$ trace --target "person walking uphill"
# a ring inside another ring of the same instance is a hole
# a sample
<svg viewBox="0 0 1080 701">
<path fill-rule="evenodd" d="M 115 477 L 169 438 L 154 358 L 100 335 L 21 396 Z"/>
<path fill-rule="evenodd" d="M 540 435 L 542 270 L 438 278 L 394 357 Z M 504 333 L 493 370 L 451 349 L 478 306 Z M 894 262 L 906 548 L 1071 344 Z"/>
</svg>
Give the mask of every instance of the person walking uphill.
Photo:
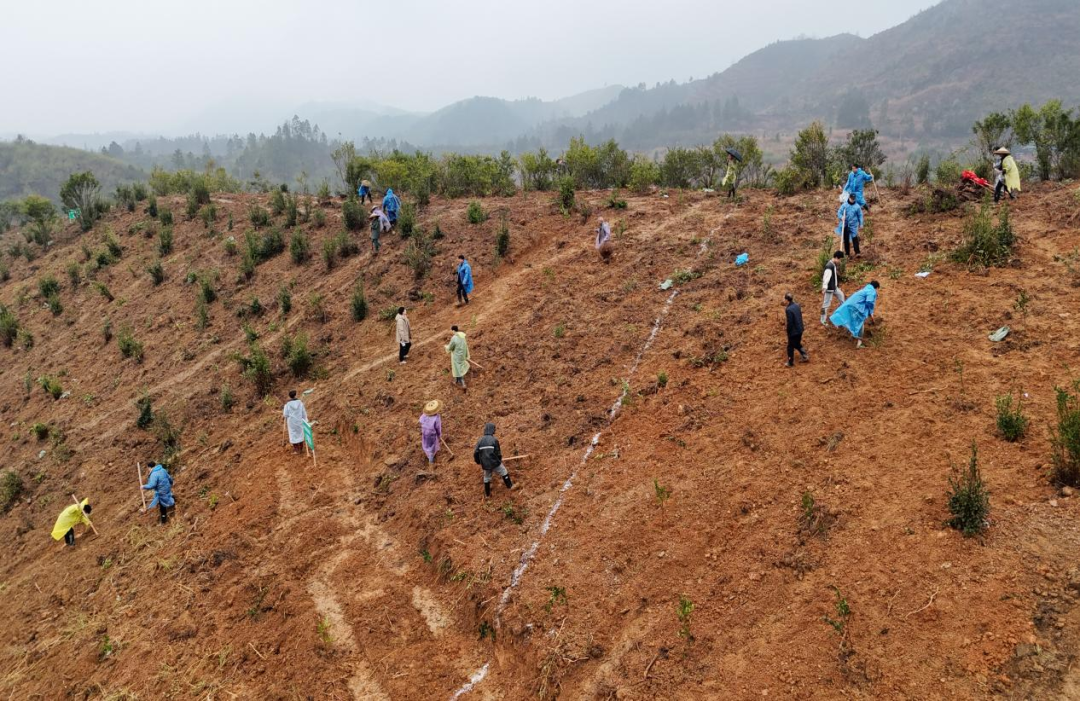
<svg viewBox="0 0 1080 701">
<path fill-rule="evenodd" d="M 507 489 L 512 489 L 513 485 L 507 469 L 504 465 L 499 442 L 494 436 L 496 428 L 493 423 L 486 423 L 484 429 L 484 435 L 478 442 L 474 452 L 474 461 L 482 467 L 485 497 L 491 497 L 491 477 L 493 472 L 501 478 Z"/>
<path fill-rule="evenodd" d="M 377 205 L 372 208 L 369 218 L 370 220 L 370 233 L 372 248 L 372 258 L 376 257 L 381 246 L 380 239 L 380 234 L 390 231 L 391 227 L 390 221 L 384 213 Z"/>
<path fill-rule="evenodd" d="M 845 302 L 845 296 L 839 285 L 839 272 L 837 262 L 844 259 L 844 252 L 835 250 L 831 260 L 826 265 L 822 274 L 822 283 L 823 301 L 820 321 L 822 325 L 827 325 L 827 316 L 834 295 L 841 306 Z"/>
<path fill-rule="evenodd" d="M 396 224 L 401 205 L 399 199 L 394 193 L 392 188 L 388 188 L 385 196 L 382 202 L 382 209 L 385 213 L 392 227 Z"/>
<path fill-rule="evenodd" d="M 87 498 L 80 503 L 67 506 L 58 516 L 51 534 L 53 539 L 57 541 L 64 539 L 66 546 L 74 546 L 76 538 L 74 528 L 79 525 L 91 526 L 91 522 L 88 516 L 92 510 Z"/>
<path fill-rule="evenodd" d="M 295 453 L 300 453 L 304 442 L 303 431 L 303 423 L 308 419 L 305 406 L 301 400 L 296 399 L 296 390 L 290 390 L 289 394 L 290 400 L 284 406 L 283 411 L 288 439 Z"/>
<path fill-rule="evenodd" d="M 613 246 L 611 239 L 611 229 L 609 224 L 602 216 L 598 220 L 598 226 L 596 232 L 595 246 L 598 253 L 604 262 L 609 262 L 612 254 Z"/>
<path fill-rule="evenodd" d="M 151 469 L 146 485 L 141 486 L 143 490 L 154 490 L 154 498 L 146 508 L 148 511 L 156 506 L 159 508 L 159 522 L 164 525 L 168 519 L 168 510 L 176 505 L 172 491 L 173 479 L 164 466 L 153 461 L 147 461 Z"/>
<path fill-rule="evenodd" d="M 371 182 L 365 179 L 360 182 L 358 190 L 358 194 L 360 198 L 360 203 L 364 205 L 365 199 L 369 202 L 373 202 L 371 191 Z"/>
<path fill-rule="evenodd" d="M 864 187 L 866 183 L 875 181 L 873 175 L 863 170 L 860 164 L 852 164 L 844 190 L 855 197 L 859 205 L 869 212 L 871 208 L 864 198 Z"/>
<path fill-rule="evenodd" d="M 800 306 L 795 303 L 791 294 L 787 293 L 784 297 L 784 302 L 786 322 L 787 344 L 787 356 L 786 367 L 793 367 L 794 353 L 797 349 L 803 361 L 809 363 L 809 356 L 802 346 L 802 338 L 804 331 L 804 324 Z"/>
<path fill-rule="evenodd" d="M 437 453 L 439 450 L 443 435 L 441 416 L 442 401 L 436 400 L 431 400 L 424 405 L 422 414 L 419 418 L 419 423 L 421 430 L 422 449 L 428 459 L 429 464 L 434 465 Z"/>
<path fill-rule="evenodd" d="M 465 304 L 469 304 L 468 294 L 472 293 L 474 287 L 470 264 L 466 260 L 464 255 L 458 255 L 459 263 L 456 270 L 457 292 L 458 305 Z"/>
<path fill-rule="evenodd" d="M 396 317 L 396 336 L 399 347 L 399 364 L 405 364 L 411 345 L 411 328 L 405 307 L 399 307 Z"/>
<path fill-rule="evenodd" d="M 1015 199 L 1015 194 L 1021 191 L 1021 184 L 1019 170 L 1015 160 L 1007 148 L 1002 147 L 992 152 L 999 158 L 993 169 L 999 174 L 995 182 L 994 197 L 995 203 L 1000 201 L 1003 194 L 1007 193 L 1010 199 Z"/>
<path fill-rule="evenodd" d="M 469 351 L 465 333 L 460 331 L 455 324 L 451 329 L 454 334 L 445 349 L 451 356 L 451 371 L 455 383 L 465 391 L 466 387 L 464 379 L 469 370 Z"/>
<path fill-rule="evenodd" d="M 860 250 L 858 238 L 859 230 L 862 226 L 864 221 L 862 208 L 857 204 L 855 193 L 850 193 L 847 202 L 842 204 L 838 210 L 837 217 L 839 222 L 835 232 L 842 237 L 844 252 L 846 256 L 851 256 L 851 249 L 854 248 L 854 254 L 857 258 L 860 254 Z"/>
<path fill-rule="evenodd" d="M 864 323 L 869 319 L 872 324 L 880 283 L 875 280 L 865 287 L 852 295 L 831 315 L 830 320 L 837 328 L 846 328 L 857 341 L 856 348 L 863 348 L 863 343 L 861 339 Z"/>
</svg>

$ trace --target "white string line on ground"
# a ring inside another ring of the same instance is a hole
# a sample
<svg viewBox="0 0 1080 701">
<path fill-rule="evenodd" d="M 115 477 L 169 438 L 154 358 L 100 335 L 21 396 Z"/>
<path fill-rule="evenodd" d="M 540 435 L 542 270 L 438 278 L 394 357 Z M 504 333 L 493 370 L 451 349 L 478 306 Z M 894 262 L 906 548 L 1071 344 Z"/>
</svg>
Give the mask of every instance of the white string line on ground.
<svg viewBox="0 0 1080 701">
<path fill-rule="evenodd" d="M 557 497 L 542 523 L 538 536 L 523 554 L 519 563 L 512 574 L 509 585 L 504 589 L 495 612 L 496 623 L 500 614 L 531 563 L 539 546 L 550 527 L 581 467 L 585 465 L 596 447 L 603 432 L 608 429 L 617 417 L 630 390 L 629 381 L 635 374 L 643 358 L 654 342 L 665 318 L 680 290 L 675 288 L 668 297 L 654 322 L 650 333 L 631 365 L 622 391 L 607 413 L 608 418 L 605 424 L 591 439 L 580 462 L 563 484 Z M 468 682 L 455 691 L 450 700 L 453 701 L 470 692 L 485 679 L 490 667 L 490 662 L 486 662 L 483 666 L 471 675 Z M 706 250 L 709 239 L 705 239 L 700 246 L 695 260 Z"/>
</svg>

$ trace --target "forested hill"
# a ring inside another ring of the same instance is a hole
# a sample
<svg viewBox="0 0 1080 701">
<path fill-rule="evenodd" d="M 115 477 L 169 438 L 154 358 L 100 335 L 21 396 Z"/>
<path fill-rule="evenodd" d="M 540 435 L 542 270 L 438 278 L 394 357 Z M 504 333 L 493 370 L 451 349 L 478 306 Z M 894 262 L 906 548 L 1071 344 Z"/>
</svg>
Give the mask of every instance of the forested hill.
<svg viewBox="0 0 1080 701">
<path fill-rule="evenodd" d="M 60 187 L 73 172 L 92 171 L 102 185 L 105 192 L 111 192 L 117 185 L 146 179 L 147 173 L 140 168 L 103 154 L 67 147 L 43 145 L 22 138 L 12 142 L 0 142 L 0 202 L 22 198 L 31 194 L 40 194 L 58 202 Z"/>
</svg>

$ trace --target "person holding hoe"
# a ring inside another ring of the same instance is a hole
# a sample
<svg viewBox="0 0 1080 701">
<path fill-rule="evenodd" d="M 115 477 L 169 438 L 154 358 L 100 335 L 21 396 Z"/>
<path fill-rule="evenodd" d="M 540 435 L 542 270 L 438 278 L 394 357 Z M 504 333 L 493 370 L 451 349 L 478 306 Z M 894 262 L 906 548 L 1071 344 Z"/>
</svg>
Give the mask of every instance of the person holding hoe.
<svg viewBox="0 0 1080 701">
<path fill-rule="evenodd" d="M 440 443 L 443 439 L 441 416 L 442 402 L 438 400 L 431 400 L 424 405 L 422 414 L 419 418 L 419 423 L 421 430 L 422 449 L 428 459 L 429 465 L 434 465 L 437 453 L 440 448 Z"/>
<path fill-rule="evenodd" d="M 464 379 L 469 370 L 469 350 L 465 333 L 460 331 L 457 325 L 451 327 L 453 335 L 445 349 L 451 356 L 451 370 L 455 384 L 461 387 L 463 391 L 467 391 Z"/>
<path fill-rule="evenodd" d="M 295 390 L 290 390 L 289 395 L 290 400 L 283 406 L 283 416 L 285 420 L 285 431 L 289 442 L 293 449 L 294 453 L 300 453 L 304 442 L 303 424 L 308 418 L 304 403 L 296 398 L 297 394 Z"/>
<path fill-rule="evenodd" d="M 860 164 L 853 163 L 844 189 L 850 195 L 854 195 L 858 204 L 868 212 L 870 211 L 870 206 L 866 201 L 864 195 L 864 187 L 866 183 L 875 181 L 873 175 L 863 170 Z"/>
<path fill-rule="evenodd" d="M 864 222 L 863 211 L 857 200 L 856 193 L 849 193 L 847 202 L 840 205 L 837 213 L 838 223 L 835 233 L 841 236 L 845 255 L 850 256 L 853 247 L 855 257 L 860 256 L 860 250 L 858 237 L 860 229 Z"/>
<path fill-rule="evenodd" d="M 68 506 L 58 516 L 51 534 L 53 539 L 57 541 L 64 539 L 66 546 L 74 546 L 76 537 L 74 527 L 81 525 L 92 528 L 92 524 L 89 518 L 92 509 L 87 498 Z"/>
<path fill-rule="evenodd" d="M 147 462 L 150 468 L 147 483 L 142 486 L 142 490 L 152 490 L 154 494 L 153 500 L 146 507 L 146 511 L 158 506 L 159 510 L 159 522 L 163 525 L 167 523 L 169 509 L 175 507 L 175 501 L 172 491 L 173 479 L 164 466 L 151 460 Z"/>
<path fill-rule="evenodd" d="M 474 452 L 474 461 L 483 469 L 483 481 L 485 497 L 491 497 L 491 478 L 493 473 L 501 477 L 506 489 L 513 489 L 513 484 L 504 463 L 499 442 L 494 436 L 496 428 L 493 423 L 486 423 L 484 429 L 484 434 L 478 442 Z"/>
</svg>

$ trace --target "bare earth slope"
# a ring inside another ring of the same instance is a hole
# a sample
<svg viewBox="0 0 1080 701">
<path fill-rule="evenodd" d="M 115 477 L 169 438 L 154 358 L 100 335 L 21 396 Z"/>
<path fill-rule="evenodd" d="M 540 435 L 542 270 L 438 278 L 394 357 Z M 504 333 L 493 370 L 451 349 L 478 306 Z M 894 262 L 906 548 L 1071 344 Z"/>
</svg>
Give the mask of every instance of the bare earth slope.
<svg viewBox="0 0 1080 701">
<path fill-rule="evenodd" d="M 932 252 L 952 249 L 961 234 L 959 216 L 908 218 L 901 211 L 912 196 L 886 191 L 865 249 L 877 268 L 848 273 L 882 283 L 876 340 L 867 350 L 816 323 L 819 295 L 810 283 L 815 253 L 832 228 L 835 197 L 826 192 L 782 200 L 758 191 L 737 207 L 696 193 L 630 197 L 628 210 L 606 212 L 619 226 L 614 260 L 605 266 L 591 250 L 591 223 L 559 214 L 547 193 L 484 201 L 488 211 L 507 210 L 512 255 L 493 260 L 498 214 L 478 227 L 465 223 L 465 201 L 434 201 L 420 221 L 443 231 L 433 273 L 418 286 L 401 260 L 406 242 L 392 234 L 373 263 L 366 251 L 326 270 L 319 259 L 298 267 L 285 252 L 260 266 L 249 283 L 237 279 L 238 260 L 199 222 L 179 222 L 161 287 L 145 273 L 158 241 L 129 230 L 144 214 L 118 214 L 81 239 L 73 229 L 36 261 L 13 260 L 0 299 L 36 337 L 32 350 L 0 348 L 0 416 L 9 432 L 2 466 L 20 474 L 26 493 L 0 521 L 5 556 L 0 567 L 0 690 L 15 698 L 481 698 L 1071 698 L 1080 686 L 1072 666 L 1078 639 L 1077 499 L 1060 496 L 1046 483 L 1054 385 L 1069 383 L 1080 342 L 1076 279 L 1059 260 L 1080 245 L 1072 192 L 1049 185 L 1024 194 L 1011 213 L 1020 238 L 1017 265 L 980 275 L 941 261 L 927 280 L 913 277 Z M 162 455 L 155 432 L 136 429 L 136 401 L 144 392 L 182 433 L 176 515 L 166 528 L 139 514 L 135 462 Z M 991 523 L 984 540 L 966 539 L 944 526 L 948 468 L 965 461 L 973 439 L 991 492 Z M 318 467 L 282 449 L 280 410 L 286 391 L 300 388 L 317 429 Z M 485 421 L 496 422 L 505 455 L 529 454 L 510 465 L 515 489 L 496 483 L 486 503 L 471 451 Z M 98 531 L 68 550 L 48 538 L 53 521 L 73 493 L 92 499 Z M 278 374 L 271 397 L 258 397 L 231 357 L 246 350 L 243 322 L 258 332 Z M 64 269 L 101 249 L 107 225 L 123 245 L 121 261 L 96 272 L 115 297 L 110 303 L 84 280 L 72 289 Z M 803 303 L 811 363 L 784 369 L 781 295 L 789 290 Z M 1033 430 L 1017 445 L 994 436 L 994 395 L 1024 390 Z M 441 398 L 448 446 L 430 470 L 419 448 L 417 416 L 430 398 Z M 292 380 L 277 350 L 285 333 L 306 332 L 317 352 L 317 379 Z M 453 389 L 443 347 L 455 322 L 468 333 L 474 361 L 467 394 Z M 408 365 L 397 365 L 392 325 L 376 313 L 407 301 L 415 345 Z M 195 325 L 195 286 L 186 274 L 215 270 L 219 281 L 205 330 Z M 477 288 L 468 307 L 453 306 L 452 268 L 460 251 L 473 262 Z M 221 232 L 230 213 L 241 243 L 253 195 L 215 196 Z M 145 361 L 126 360 L 101 331 L 105 316 L 145 344 Z M 835 616 L 835 586 L 851 606 L 847 654 L 823 616 Z M 38 298 L 37 281 L 48 272 L 61 280 L 63 313 L 54 317 Z M 372 312 L 361 324 L 350 319 L 348 296 L 362 278 Z M 341 229 L 340 206 L 332 204 L 323 229 L 309 228 L 315 250 Z M 821 509 L 824 534 L 799 525 L 806 491 Z M 55 401 L 33 382 L 42 375 L 56 377 L 71 395 Z M 688 637 L 679 635 L 679 596 L 694 602 Z M 64 442 L 32 437 L 35 422 L 52 424 Z M 291 283 L 293 310 L 284 315 L 273 300 Z M 679 270 L 694 271 L 670 292 L 656 286 Z M 237 317 L 255 296 L 267 310 L 257 318 Z M 1007 322 L 1015 330 L 997 346 L 985 336 Z M 312 294 L 325 296 L 326 322 L 311 313 Z M 1020 289 L 1032 298 L 1025 316 L 1013 309 Z M 238 400 L 229 413 L 220 406 L 224 384 Z M 609 193 L 578 193 L 598 209 Z M 737 270 L 731 260 L 745 250 L 752 263 Z M 661 507 L 655 485 L 672 490 Z"/>
</svg>

